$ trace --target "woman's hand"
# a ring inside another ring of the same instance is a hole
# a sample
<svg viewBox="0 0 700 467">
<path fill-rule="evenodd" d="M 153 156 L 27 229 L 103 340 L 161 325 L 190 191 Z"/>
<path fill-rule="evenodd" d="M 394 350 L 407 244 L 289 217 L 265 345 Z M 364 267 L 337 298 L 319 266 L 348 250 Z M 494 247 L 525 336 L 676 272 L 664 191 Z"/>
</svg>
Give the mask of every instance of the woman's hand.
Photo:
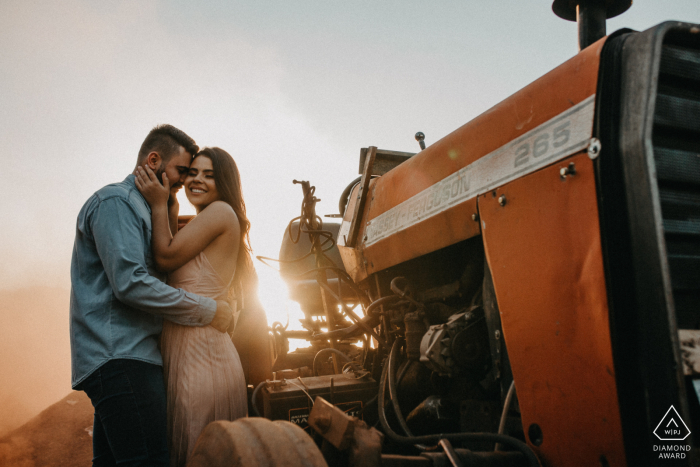
<svg viewBox="0 0 700 467">
<path fill-rule="evenodd" d="M 148 203 L 152 207 L 160 205 L 167 205 L 170 195 L 170 185 L 169 180 L 165 172 L 162 173 L 163 181 L 162 185 L 158 180 L 154 172 L 147 166 L 143 169 L 140 165 L 135 172 L 136 179 L 135 182 L 137 187 Z"/>
</svg>

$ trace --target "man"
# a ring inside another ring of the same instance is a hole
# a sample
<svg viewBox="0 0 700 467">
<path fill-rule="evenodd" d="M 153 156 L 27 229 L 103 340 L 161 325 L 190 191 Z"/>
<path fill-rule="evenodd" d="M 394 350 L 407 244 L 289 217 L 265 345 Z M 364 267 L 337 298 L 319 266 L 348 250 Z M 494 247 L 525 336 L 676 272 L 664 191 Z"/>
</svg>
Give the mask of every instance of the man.
<svg viewBox="0 0 700 467">
<path fill-rule="evenodd" d="M 198 326 L 211 325 L 224 333 L 233 317 L 227 302 L 219 302 L 166 286 L 163 275 L 155 269 L 151 249 L 151 209 L 135 187 L 135 178 L 132 173 L 124 181 L 106 186 L 91 196 L 79 213 L 71 267 L 70 331 L 72 362 L 72 388 L 86 392 L 95 408 L 93 439 L 93 465 L 168 466 L 166 398 L 158 340 L 164 318 L 183 325 Z M 138 154 L 137 166 L 149 166 L 161 179 L 164 172 L 172 182 L 171 200 L 176 204 L 175 195 L 186 177 L 193 156 L 199 149 L 190 136 L 170 125 L 162 125 L 154 128 L 145 139 Z"/>
</svg>

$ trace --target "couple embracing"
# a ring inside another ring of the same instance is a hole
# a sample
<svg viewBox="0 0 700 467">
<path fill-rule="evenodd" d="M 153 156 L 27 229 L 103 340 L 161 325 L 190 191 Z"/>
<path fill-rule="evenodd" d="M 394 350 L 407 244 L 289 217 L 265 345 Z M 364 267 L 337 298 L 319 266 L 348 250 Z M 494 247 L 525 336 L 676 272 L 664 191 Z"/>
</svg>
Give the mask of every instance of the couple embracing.
<svg viewBox="0 0 700 467">
<path fill-rule="evenodd" d="M 79 213 L 71 267 L 70 333 L 73 389 L 85 391 L 95 408 L 93 436 L 93 465 L 184 466 L 200 433 L 211 420 L 231 420 L 248 415 L 245 381 L 239 357 L 227 331 L 232 330 L 232 306 L 238 293 L 253 283 L 255 275 L 250 256 L 249 230 L 238 170 L 232 156 L 217 147 L 199 149 L 192 138 L 169 124 L 155 127 L 145 139 L 139 151 L 136 169 L 124 181 L 104 187 L 90 197 Z M 178 231 L 178 205 L 175 195 L 182 186 L 198 214 L 182 229 Z"/>
</svg>

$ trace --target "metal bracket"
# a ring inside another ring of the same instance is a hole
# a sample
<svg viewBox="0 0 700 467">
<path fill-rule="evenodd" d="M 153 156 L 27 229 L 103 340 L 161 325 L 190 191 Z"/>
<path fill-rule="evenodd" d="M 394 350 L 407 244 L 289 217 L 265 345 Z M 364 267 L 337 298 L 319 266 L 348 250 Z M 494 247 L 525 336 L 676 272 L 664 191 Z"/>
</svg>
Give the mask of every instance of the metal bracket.
<svg viewBox="0 0 700 467">
<path fill-rule="evenodd" d="M 361 218 L 366 202 L 370 179 L 371 181 L 372 171 L 378 147 L 370 146 L 367 151 L 365 159 L 365 163 L 360 184 L 360 188 L 357 195 L 357 201 L 355 204 L 353 215 L 346 243 L 346 247 L 355 248 L 362 220 Z"/>
</svg>

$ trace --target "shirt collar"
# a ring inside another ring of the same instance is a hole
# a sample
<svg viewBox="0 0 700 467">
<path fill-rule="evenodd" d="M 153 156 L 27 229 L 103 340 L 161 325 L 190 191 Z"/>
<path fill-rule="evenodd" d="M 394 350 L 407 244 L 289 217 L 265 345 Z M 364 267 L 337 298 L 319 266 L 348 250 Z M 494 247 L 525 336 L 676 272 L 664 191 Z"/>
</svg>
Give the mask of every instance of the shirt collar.
<svg viewBox="0 0 700 467">
<path fill-rule="evenodd" d="M 144 204 L 147 208 L 150 214 L 151 210 L 151 207 L 137 188 L 135 182 L 135 176 L 134 174 L 130 174 L 124 179 L 123 183 L 127 184 L 136 194 L 143 202 Z"/>
</svg>

